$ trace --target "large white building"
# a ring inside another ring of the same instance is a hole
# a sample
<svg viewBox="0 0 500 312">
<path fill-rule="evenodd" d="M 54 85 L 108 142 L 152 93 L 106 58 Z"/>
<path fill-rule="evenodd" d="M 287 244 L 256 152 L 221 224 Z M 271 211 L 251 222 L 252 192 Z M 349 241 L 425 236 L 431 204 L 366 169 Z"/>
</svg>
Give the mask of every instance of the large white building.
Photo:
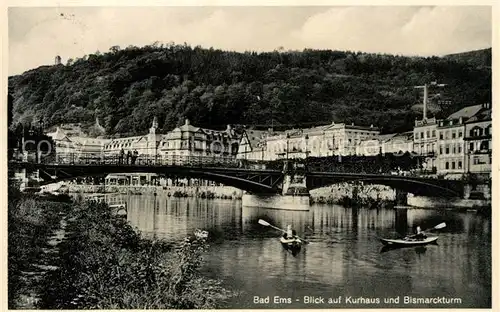
<svg viewBox="0 0 500 312">
<path fill-rule="evenodd" d="M 247 130 L 243 136 L 240 145 L 237 157 L 241 159 L 268 160 L 300 158 L 311 157 L 323 157 L 335 155 L 355 155 L 359 151 L 359 147 L 361 143 L 369 138 L 373 138 L 379 134 L 379 130 L 373 126 L 369 127 L 358 126 L 353 124 L 349 125 L 332 123 L 332 124 L 310 128 L 300 129 L 293 129 L 278 133 L 268 132 L 253 130 Z"/>
<path fill-rule="evenodd" d="M 111 139 L 102 141 L 103 146 L 102 151 L 106 156 L 120 154 L 122 150 L 126 154 L 136 152 L 140 155 L 146 155 L 152 158 L 157 157 L 159 154 L 158 150 L 165 136 L 161 134 L 157 133 L 158 123 L 156 117 L 153 119 L 151 128 L 149 129 L 149 133 L 145 135 Z"/>
<path fill-rule="evenodd" d="M 118 138 L 94 138 L 86 136 L 82 132 L 69 131 L 58 127 L 55 132 L 46 134 L 56 142 L 56 154 L 60 157 L 76 157 L 91 156 L 101 160 L 106 157 L 120 155 L 123 151 L 124 155 L 137 153 L 139 159 L 156 160 L 174 160 L 179 161 L 187 157 L 220 158 L 236 158 L 240 136 L 229 126 L 223 131 L 195 127 L 186 120 L 184 125 L 176 128 L 166 134 L 158 134 L 158 122 L 154 117 L 148 134 L 138 136 Z"/>
<path fill-rule="evenodd" d="M 225 130 L 214 130 L 192 126 L 187 118 L 183 125 L 174 129 L 165 135 L 161 144 L 160 153 L 164 156 L 187 156 L 204 158 L 211 157 L 234 158 L 238 151 L 238 145 L 241 138 L 229 124 Z"/>
</svg>

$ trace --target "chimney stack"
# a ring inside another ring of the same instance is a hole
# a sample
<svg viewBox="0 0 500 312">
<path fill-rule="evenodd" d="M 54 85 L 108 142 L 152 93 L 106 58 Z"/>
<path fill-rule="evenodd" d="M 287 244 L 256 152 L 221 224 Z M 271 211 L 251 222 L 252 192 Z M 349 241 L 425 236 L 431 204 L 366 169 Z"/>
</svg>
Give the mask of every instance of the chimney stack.
<svg viewBox="0 0 500 312">
<path fill-rule="evenodd" d="M 427 83 L 424 87 L 424 91 L 423 108 L 423 120 L 426 120 L 427 118 L 427 111 L 428 93 L 428 88 Z"/>
</svg>

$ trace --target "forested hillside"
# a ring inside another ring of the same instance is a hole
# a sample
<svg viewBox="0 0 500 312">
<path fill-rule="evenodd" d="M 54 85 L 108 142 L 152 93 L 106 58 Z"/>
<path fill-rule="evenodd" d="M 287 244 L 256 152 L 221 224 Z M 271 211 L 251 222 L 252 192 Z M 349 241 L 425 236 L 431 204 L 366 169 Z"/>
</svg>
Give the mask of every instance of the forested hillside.
<svg viewBox="0 0 500 312">
<path fill-rule="evenodd" d="M 132 47 L 121 49 L 115 45 L 106 53 L 96 53 L 58 66 L 43 66 L 9 78 L 9 91 L 14 97 L 13 114 L 14 122 L 29 122 L 33 120 L 43 120 L 46 126 L 69 122 L 80 122 L 90 126 L 97 116 L 108 133 L 138 134 L 146 132 L 155 114 L 163 131 L 170 130 L 187 118 L 195 125 L 213 128 L 223 128 L 227 124 L 242 124 L 262 126 L 306 126 L 334 121 L 379 126 L 385 132 L 410 130 L 414 120 L 422 114 L 417 104 L 422 102 L 422 91 L 413 87 L 434 81 L 449 85 L 440 91 L 442 99 L 451 101 L 451 105 L 431 105 L 439 118 L 465 106 L 491 101 L 491 49 L 480 51 L 463 58 L 456 56 L 421 58 L 321 50 L 306 50 L 299 52 L 240 53 L 180 45 L 154 45 L 141 48 Z"/>
</svg>

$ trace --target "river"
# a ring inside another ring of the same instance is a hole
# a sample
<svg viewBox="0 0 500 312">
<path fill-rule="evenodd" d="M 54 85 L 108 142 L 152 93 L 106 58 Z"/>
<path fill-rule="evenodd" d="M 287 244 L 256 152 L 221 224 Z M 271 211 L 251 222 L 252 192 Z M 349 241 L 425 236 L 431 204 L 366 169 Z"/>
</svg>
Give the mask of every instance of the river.
<svg viewBox="0 0 500 312">
<path fill-rule="evenodd" d="M 228 308 L 370 308 L 374 307 L 465 308 L 491 308 L 491 221 L 472 212 L 457 212 L 449 210 L 414 209 L 354 209 L 331 205 L 312 205 L 308 212 L 243 207 L 238 200 L 212 200 L 189 198 L 181 199 L 149 195 L 121 195 L 117 200 L 126 202 L 129 222 L 146 236 L 170 240 L 180 240 L 198 228 L 208 230 L 210 234 L 210 249 L 205 258 L 204 275 L 222 279 L 224 286 L 243 292 L 226 304 Z M 418 224 L 423 228 L 430 228 L 444 221 L 448 226 L 435 232 L 439 235 L 438 244 L 417 248 L 394 249 L 384 253 L 378 237 L 396 237 L 398 232 L 412 231 Z M 282 228 L 291 223 L 299 235 L 310 241 L 296 257 L 282 249 L 278 239 L 280 232 L 258 224 L 260 218 Z M 415 304 L 409 303 L 410 297 L 417 300 Z"/>
</svg>

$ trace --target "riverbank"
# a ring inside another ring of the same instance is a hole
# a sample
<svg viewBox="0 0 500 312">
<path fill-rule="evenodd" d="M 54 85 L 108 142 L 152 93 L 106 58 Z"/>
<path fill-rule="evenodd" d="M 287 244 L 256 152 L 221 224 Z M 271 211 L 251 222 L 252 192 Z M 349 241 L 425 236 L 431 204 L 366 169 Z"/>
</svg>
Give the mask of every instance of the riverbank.
<svg viewBox="0 0 500 312">
<path fill-rule="evenodd" d="M 488 209 L 491 215 L 491 206 L 492 204 L 491 199 L 463 199 L 437 198 L 433 197 L 433 198 L 422 196 L 414 196 L 410 193 L 407 199 L 408 205 L 412 207 L 419 208 L 423 208 L 440 209 L 445 208 L 466 209 L 472 209 L 488 213 Z"/>
<path fill-rule="evenodd" d="M 51 256 L 52 245 L 57 231 L 66 212 L 70 206 L 68 202 L 63 200 L 59 201 L 55 198 L 50 201 L 34 195 L 21 194 L 17 190 L 9 188 L 8 208 L 8 309 L 34 309 L 39 301 L 40 286 L 48 270 L 47 263 Z"/>
<path fill-rule="evenodd" d="M 203 277 L 199 271 L 203 260 L 203 255 L 208 246 L 205 238 L 194 235 L 183 241 L 171 243 L 143 238 L 122 217 L 115 215 L 107 205 L 101 203 L 82 201 L 56 203 L 39 197 L 28 198 L 24 196 L 9 199 L 9 308 L 72 309 L 210 309 L 219 307 L 227 299 L 231 297 L 233 293 L 221 287 L 219 281 Z M 23 282 L 24 272 L 35 267 L 45 258 L 45 265 L 48 269 L 34 282 Z M 63 226 L 63 237 L 58 238 L 57 247 L 52 250 L 50 259 L 44 256 L 42 251 L 52 239 L 51 235 Z M 23 304 L 23 299 L 30 304 Z"/>
</svg>

